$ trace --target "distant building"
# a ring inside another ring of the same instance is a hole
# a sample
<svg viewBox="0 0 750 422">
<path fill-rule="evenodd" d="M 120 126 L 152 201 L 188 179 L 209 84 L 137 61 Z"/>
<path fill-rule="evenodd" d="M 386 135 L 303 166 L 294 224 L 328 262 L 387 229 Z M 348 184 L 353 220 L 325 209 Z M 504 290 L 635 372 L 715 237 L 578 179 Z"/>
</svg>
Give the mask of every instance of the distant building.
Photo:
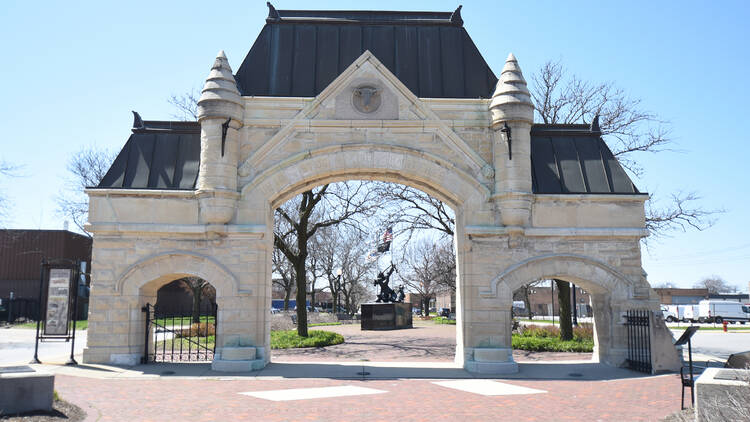
<svg viewBox="0 0 750 422">
<path fill-rule="evenodd" d="M 0 321 L 8 317 L 7 305 L 13 293 L 13 319 L 21 317 L 32 319 L 36 316 L 40 285 L 40 267 L 42 259 L 65 259 L 91 262 L 92 241 L 89 237 L 65 230 L 0 230 L 0 298 L 4 305 Z M 79 297 L 79 318 L 86 318 L 88 302 L 87 297 Z"/>
<path fill-rule="evenodd" d="M 692 288 L 688 289 L 676 288 L 655 288 L 656 293 L 659 295 L 661 304 L 697 304 L 702 300 L 709 298 L 709 291 L 705 288 Z"/>
</svg>

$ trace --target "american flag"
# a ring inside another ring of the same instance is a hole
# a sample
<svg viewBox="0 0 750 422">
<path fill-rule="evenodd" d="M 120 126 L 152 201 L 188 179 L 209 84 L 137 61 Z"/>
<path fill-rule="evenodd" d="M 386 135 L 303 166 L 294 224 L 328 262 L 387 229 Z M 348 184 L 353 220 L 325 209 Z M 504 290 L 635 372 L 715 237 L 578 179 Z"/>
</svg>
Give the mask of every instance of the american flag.
<svg viewBox="0 0 750 422">
<path fill-rule="evenodd" d="M 393 236 L 392 227 L 388 227 L 383 236 L 383 242 L 389 242 L 393 240 Z"/>
</svg>

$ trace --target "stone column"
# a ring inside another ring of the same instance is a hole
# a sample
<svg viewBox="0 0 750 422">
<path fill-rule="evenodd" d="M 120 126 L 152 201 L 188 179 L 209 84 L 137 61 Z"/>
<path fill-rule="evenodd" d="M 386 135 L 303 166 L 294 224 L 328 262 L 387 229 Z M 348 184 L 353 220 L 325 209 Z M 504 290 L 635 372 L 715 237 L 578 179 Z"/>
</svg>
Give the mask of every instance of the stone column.
<svg viewBox="0 0 750 422">
<path fill-rule="evenodd" d="M 197 185 L 197 194 L 199 199 L 201 219 L 205 224 L 226 224 L 233 218 L 238 197 L 237 186 L 237 171 L 239 155 L 239 130 L 242 125 L 243 107 L 242 100 L 225 54 L 222 50 L 218 55 L 207 79 L 198 102 L 198 119 L 201 125 L 201 146 L 200 167 Z"/>
<path fill-rule="evenodd" d="M 530 154 L 530 131 L 533 120 L 534 109 L 526 83 L 516 59 L 512 53 L 508 57 L 499 79 L 490 105 L 491 119 L 491 127 L 494 131 L 493 147 L 494 155 L 495 181 L 493 198 L 499 209 L 501 222 L 512 232 L 520 232 L 522 227 L 529 225 L 531 209 L 532 189 Z"/>
</svg>

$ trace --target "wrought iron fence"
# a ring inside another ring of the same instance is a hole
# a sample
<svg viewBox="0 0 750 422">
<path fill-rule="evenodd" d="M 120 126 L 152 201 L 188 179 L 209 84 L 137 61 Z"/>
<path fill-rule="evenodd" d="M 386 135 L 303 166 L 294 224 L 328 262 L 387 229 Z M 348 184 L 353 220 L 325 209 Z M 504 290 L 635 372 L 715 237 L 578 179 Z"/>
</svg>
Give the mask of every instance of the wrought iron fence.
<svg viewBox="0 0 750 422">
<path fill-rule="evenodd" d="M 217 320 L 217 306 L 213 304 L 211 312 L 201 312 L 196 323 L 192 312 L 178 312 L 166 313 L 158 312 L 153 305 L 148 304 L 141 309 L 146 315 L 145 346 L 143 363 L 156 362 L 183 362 L 210 361 L 214 358 Z"/>
<path fill-rule="evenodd" d="M 628 353 L 627 364 L 629 368 L 641 372 L 648 373 L 652 373 L 651 354 L 650 331 L 650 311 L 646 310 L 628 310 L 626 314 L 626 320 L 625 324 L 627 328 L 628 342 Z"/>
</svg>

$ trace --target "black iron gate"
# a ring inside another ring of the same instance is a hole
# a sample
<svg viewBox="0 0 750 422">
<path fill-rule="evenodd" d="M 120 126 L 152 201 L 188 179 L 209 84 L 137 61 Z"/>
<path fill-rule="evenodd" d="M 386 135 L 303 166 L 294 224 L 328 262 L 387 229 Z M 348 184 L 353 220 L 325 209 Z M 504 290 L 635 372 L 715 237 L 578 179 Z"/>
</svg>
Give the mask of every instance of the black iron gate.
<svg viewBox="0 0 750 422">
<path fill-rule="evenodd" d="M 199 323 L 193 322 L 192 312 L 168 314 L 159 312 L 153 305 L 148 304 L 141 309 L 146 315 L 145 348 L 142 363 L 155 362 L 176 362 L 209 361 L 213 360 L 215 348 L 217 306 L 213 304 L 211 312 L 202 312 L 199 318 Z"/>
<path fill-rule="evenodd" d="M 638 371 L 648 373 L 652 373 L 651 356 L 650 331 L 650 311 L 646 310 L 629 310 L 626 314 L 626 320 L 625 324 L 627 328 L 628 342 L 628 353 L 627 364 L 629 368 Z"/>
</svg>

